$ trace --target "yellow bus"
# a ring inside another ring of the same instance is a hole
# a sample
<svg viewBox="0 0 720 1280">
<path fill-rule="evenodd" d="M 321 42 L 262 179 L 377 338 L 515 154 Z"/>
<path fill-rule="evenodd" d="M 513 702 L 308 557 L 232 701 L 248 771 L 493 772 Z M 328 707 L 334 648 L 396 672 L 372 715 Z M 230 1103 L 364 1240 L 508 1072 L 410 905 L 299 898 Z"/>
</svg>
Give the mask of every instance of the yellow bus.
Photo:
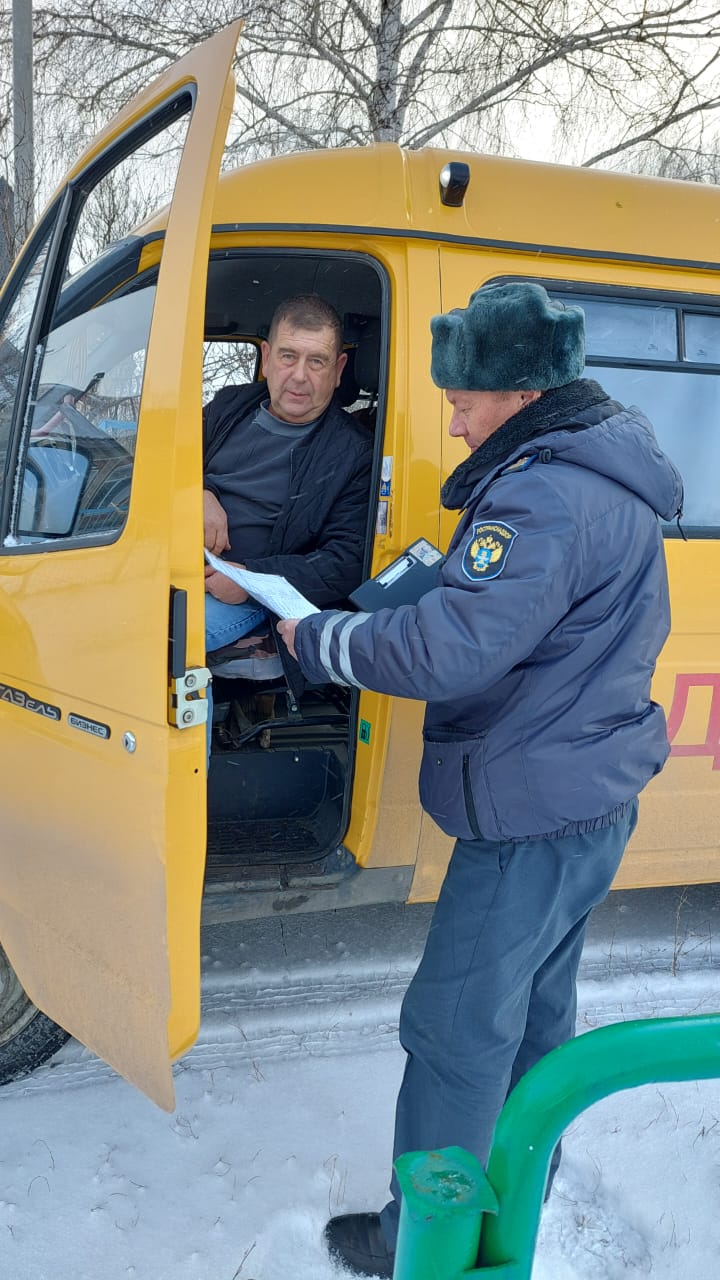
<svg viewBox="0 0 720 1280">
<path fill-rule="evenodd" d="M 171 1062 L 194 1042 L 199 1018 L 199 921 L 229 919 L 392 900 L 415 903 L 436 897 L 451 845 L 418 808 L 417 783 L 422 706 L 365 692 L 273 686 L 274 716 L 265 718 L 242 681 L 215 681 L 217 728 L 208 780 L 205 767 L 202 506 L 201 406 L 222 384 L 259 378 L 259 346 L 277 302 L 293 293 L 319 292 L 342 314 L 349 361 L 342 400 L 374 429 L 375 466 L 367 529 L 366 572 L 375 574 L 420 536 L 444 548 L 456 517 L 439 507 L 439 487 L 463 454 L 446 432 L 448 407 L 430 379 L 430 316 L 466 302 L 472 288 L 489 281 L 533 279 L 586 310 L 589 373 L 619 400 L 641 406 L 687 482 L 683 526 L 666 529 L 674 622 L 653 686 L 667 713 L 673 755 L 643 796 L 640 824 L 616 882 L 625 887 L 720 881 L 720 488 L 716 480 L 720 458 L 720 192 L 717 188 L 437 150 L 405 152 L 392 144 L 282 156 L 218 175 L 233 97 L 234 26 L 196 49 L 132 102 L 79 158 L 36 225 L 0 296 L 0 460 L 3 470 L 0 566 L 0 739 L 3 797 L 0 849 L 0 1080 L 29 1069 L 58 1047 L 61 1024 L 164 1106 L 172 1105 Z M 155 207 L 160 173 L 168 202 L 118 242 L 102 237 L 102 215 L 113 192 L 144 192 Z"/>
</svg>

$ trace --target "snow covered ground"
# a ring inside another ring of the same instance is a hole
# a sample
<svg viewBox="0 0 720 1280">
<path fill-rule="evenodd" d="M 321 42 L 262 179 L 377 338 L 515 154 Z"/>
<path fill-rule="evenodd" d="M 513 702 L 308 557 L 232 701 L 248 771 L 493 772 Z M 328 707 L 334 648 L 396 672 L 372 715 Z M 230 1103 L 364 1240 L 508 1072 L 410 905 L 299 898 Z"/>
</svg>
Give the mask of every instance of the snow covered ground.
<svg viewBox="0 0 720 1280">
<path fill-rule="evenodd" d="M 207 929 L 204 936 L 204 1019 L 199 1043 L 176 1069 L 177 1110 L 164 1115 L 75 1043 L 68 1044 L 51 1066 L 0 1091 L 0 1277 L 7 1280 L 341 1280 L 322 1249 L 321 1228 L 330 1214 L 380 1206 L 386 1195 L 394 1099 L 403 1064 L 396 1037 L 398 1003 L 420 952 L 429 914 L 426 909 L 370 908 Z M 603 1280 L 648 1275 L 660 1280 L 717 1280 L 720 1248 L 720 1081 L 652 1085 L 607 1099 L 578 1118 L 567 1134 L 563 1164 L 542 1220 L 533 1280 Z M 692 890 L 685 900 L 674 891 L 614 895 L 593 921 L 581 972 L 579 1024 L 583 1030 L 622 1018 L 710 1011 L 718 1007 L 718 970 L 712 930 L 720 909 L 720 890 Z"/>
</svg>

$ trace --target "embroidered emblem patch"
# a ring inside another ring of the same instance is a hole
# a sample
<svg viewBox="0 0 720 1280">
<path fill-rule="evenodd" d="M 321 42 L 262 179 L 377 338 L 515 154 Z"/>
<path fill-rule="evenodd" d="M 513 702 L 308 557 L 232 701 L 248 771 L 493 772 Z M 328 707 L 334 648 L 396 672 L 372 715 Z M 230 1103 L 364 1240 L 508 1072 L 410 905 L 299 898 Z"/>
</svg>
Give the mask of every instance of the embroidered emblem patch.
<svg viewBox="0 0 720 1280">
<path fill-rule="evenodd" d="M 517 535 L 517 531 L 503 522 L 491 523 L 473 523 L 473 530 L 463 555 L 462 568 L 465 575 L 472 580 L 495 579 L 503 570 L 510 548 Z"/>
</svg>

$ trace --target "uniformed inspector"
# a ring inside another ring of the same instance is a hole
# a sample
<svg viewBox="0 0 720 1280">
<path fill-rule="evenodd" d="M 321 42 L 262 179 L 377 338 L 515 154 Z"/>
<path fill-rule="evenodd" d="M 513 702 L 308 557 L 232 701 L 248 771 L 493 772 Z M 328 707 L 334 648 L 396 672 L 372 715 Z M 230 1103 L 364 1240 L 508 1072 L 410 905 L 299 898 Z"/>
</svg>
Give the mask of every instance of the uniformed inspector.
<svg viewBox="0 0 720 1280">
<path fill-rule="evenodd" d="M 551 298 L 538 283 L 508 283 L 480 287 L 465 307 L 432 319 L 432 376 L 453 408 L 449 434 L 463 438 L 470 451 L 441 489 L 443 506 L 462 513 L 438 582 L 416 605 L 367 614 L 327 611 L 279 627 L 309 681 L 345 684 L 427 702 L 419 793 L 423 807 L 456 842 L 420 965 L 403 1002 L 399 1036 L 408 1056 L 397 1105 L 394 1154 L 460 1145 L 486 1162 L 498 1113 L 514 1084 L 539 1058 L 575 1034 L 576 975 L 589 913 L 606 895 L 636 822 L 639 792 L 663 766 L 669 750 L 663 711 L 650 697 L 651 676 L 669 629 L 668 589 L 660 523 L 680 515 L 683 483 L 640 410 L 615 403 L 594 380 L 584 379 L 584 313 Z M 353 1274 L 392 1276 L 400 1191 L 393 1176 L 391 1200 L 382 1211 L 331 1218 L 324 1232 L 330 1250 Z"/>
</svg>

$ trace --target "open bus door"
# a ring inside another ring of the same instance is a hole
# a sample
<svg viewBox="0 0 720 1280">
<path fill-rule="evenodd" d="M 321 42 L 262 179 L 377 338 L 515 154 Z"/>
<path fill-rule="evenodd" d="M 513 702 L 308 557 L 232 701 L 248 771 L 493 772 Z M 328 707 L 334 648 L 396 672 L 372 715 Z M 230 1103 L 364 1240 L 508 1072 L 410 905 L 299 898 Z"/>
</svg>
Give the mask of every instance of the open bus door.
<svg viewBox="0 0 720 1280">
<path fill-rule="evenodd" d="M 200 416 L 204 303 L 212 206 L 234 91 L 231 67 L 241 23 L 232 24 L 170 68 L 111 122 L 69 173 L 27 244 L 0 299 L 0 474 L 4 474 L 0 515 L 0 745 L 3 785 L 3 821 L 0 842 L 0 941 L 32 1001 L 161 1105 L 173 1106 L 171 1060 L 194 1042 L 199 1020 L 199 924 L 205 844 L 205 700 L 186 700 L 185 672 L 198 691 L 204 667 Z M 114 291 L 107 299 L 94 297 L 81 267 L 110 196 L 132 202 L 147 188 L 150 208 L 157 204 L 157 182 L 173 166 L 168 230 L 150 246 L 139 236 L 124 241 Z M 155 269 L 123 274 L 123 255 L 151 252 Z"/>
</svg>

